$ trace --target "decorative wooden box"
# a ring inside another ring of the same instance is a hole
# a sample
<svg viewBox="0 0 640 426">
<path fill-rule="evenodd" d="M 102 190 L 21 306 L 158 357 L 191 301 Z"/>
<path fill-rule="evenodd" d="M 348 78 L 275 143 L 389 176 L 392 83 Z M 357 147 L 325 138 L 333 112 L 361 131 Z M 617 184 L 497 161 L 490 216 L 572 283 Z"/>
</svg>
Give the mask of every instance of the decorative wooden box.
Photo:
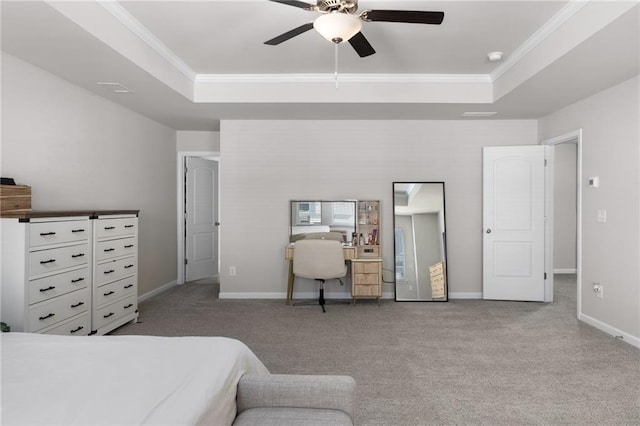
<svg viewBox="0 0 640 426">
<path fill-rule="evenodd" d="M 4 213 L 12 212 L 31 211 L 31 187 L 22 185 L 0 185 L 0 212 Z"/>
</svg>

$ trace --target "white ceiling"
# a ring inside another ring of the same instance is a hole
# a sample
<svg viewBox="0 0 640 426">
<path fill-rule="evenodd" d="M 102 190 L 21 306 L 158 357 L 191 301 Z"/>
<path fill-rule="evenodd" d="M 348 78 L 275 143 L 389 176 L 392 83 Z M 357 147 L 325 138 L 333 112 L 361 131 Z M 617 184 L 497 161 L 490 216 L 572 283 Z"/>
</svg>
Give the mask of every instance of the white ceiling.
<svg viewBox="0 0 640 426">
<path fill-rule="evenodd" d="M 400 1 L 360 0 L 360 9 L 440 10 L 446 13 L 442 26 L 377 22 L 364 22 L 362 31 L 378 53 L 366 58 L 359 58 L 348 44 L 339 46 L 338 87 L 334 80 L 334 47 L 312 30 L 274 47 L 262 42 L 316 18 L 317 13 L 265 0 L 147 1 L 97 2 L 90 0 L 70 2 L 14 1 L 1 2 L 2 50 L 43 68 L 78 85 L 179 130 L 217 130 L 221 119 L 460 119 L 463 111 L 496 111 L 494 119 L 537 118 L 640 73 L 639 42 L 640 7 L 636 1 L 612 2 L 590 1 Z M 119 96 L 96 84 L 100 81 L 118 82 L 134 92 Z M 497 50 L 506 53 L 503 62 L 489 63 L 486 53 Z"/>
</svg>

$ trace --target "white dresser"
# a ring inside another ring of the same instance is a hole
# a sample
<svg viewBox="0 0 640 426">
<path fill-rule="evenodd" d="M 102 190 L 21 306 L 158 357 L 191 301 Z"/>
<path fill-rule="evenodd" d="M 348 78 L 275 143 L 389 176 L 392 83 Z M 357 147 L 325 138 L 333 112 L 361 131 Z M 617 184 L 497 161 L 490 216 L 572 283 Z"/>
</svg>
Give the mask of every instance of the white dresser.
<svg viewBox="0 0 640 426">
<path fill-rule="evenodd" d="M 2 321 L 10 325 L 12 331 L 20 331 L 53 334 L 67 334 L 86 335 L 91 332 L 91 300 L 92 230 L 90 215 L 52 217 L 37 217 L 26 219 L 2 218 L 0 225 L 2 244 L 1 284 L 2 288 Z"/>
<path fill-rule="evenodd" d="M 25 212 L 11 216 L 3 215 L 0 220 L 1 256 L 1 282 L 2 296 L 0 319 L 11 327 L 11 331 L 74 335 L 104 334 L 138 317 L 137 301 L 138 279 L 138 211 L 61 211 L 53 212 L 37 211 Z"/>
<path fill-rule="evenodd" d="M 98 334 L 104 334 L 130 321 L 135 321 L 138 316 L 137 301 L 138 287 L 137 283 L 138 257 L 138 220 L 137 215 L 98 215 L 93 222 L 94 230 L 93 303 L 94 307 L 92 323 L 93 331 Z"/>
</svg>

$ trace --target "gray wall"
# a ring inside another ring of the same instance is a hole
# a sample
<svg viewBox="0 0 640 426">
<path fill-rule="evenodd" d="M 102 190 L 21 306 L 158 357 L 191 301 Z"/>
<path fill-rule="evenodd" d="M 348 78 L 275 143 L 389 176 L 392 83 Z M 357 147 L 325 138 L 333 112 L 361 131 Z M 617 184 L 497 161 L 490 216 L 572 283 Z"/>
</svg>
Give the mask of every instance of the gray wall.
<svg viewBox="0 0 640 426">
<path fill-rule="evenodd" d="M 17 181 L 32 186 L 32 205 L 34 209 L 140 209 L 139 275 L 141 295 L 176 280 L 176 133 L 171 129 L 78 87 L 12 56 L 2 53 L 2 148 L 0 163 L 2 176 L 14 177 Z"/>
<path fill-rule="evenodd" d="M 177 131 L 177 151 L 215 152 L 220 152 L 220 136 L 219 132 L 201 131 Z"/>
<path fill-rule="evenodd" d="M 640 130 L 639 126 L 640 108 L 640 77 L 636 77 L 567 107 L 539 121 L 540 139 L 558 136 L 579 129 L 583 129 L 583 208 L 582 212 L 583 240 L 582 310 L 587 320 L 594 320 L 607 326 L 640 339 Z M 603 299 L 597 298 L 591 289 L 594 280 L 604 285 Z M 600 188 L 587 188 L 586 179 L 596 176 L 600 177 Z M 607 222 L 599 224 L 596 220 L 598 209 L 607 209 Z"/>
<path fill-rule="evenodd" d="M 565 273 L 575 272 L 576 268 L 576 195 L 577 179 L 576 175 L 577 147 L 576 143 L 564 143 L 555 146 L 554 180 L 554 271 Z"/>
<path fill-rule="evenodd" d="M 440 251 L 440 234 L 437 214 L 416 214 L 413 216 L 414 222 L 414 230 L 416 238 L 416 244 L 418 272 L 419 298 L 432 298 L 431 283 L 429 270 L 429 266 L 443 260 Z"/>
<path fill-rule="evenodd" d="M 244 297 L 283 297 L 286 291 L 287 263 L 284 259 L 284 248 L 288 241 L 289 213 L 289 199 L 380 199 L 382 204 L 382 234 L 384 279 L 393 282 L 393 226 L 392 181 L 445 181 L 446 188 L 449 287 L 455 298 L 456 294 L 481 296 L 481 213 L 482 147 L 489 145 L 537 144 L 537 122 L 533 120 L 403 121 L 253 121 L 233 120 L 221 122 L 221 248 L 221 296 L 233 296 L 237 293 Z M 315 283 L 296 283 L 296 290 L 316 291 Z M 237 266 L 237 276 L 228 276 L 229 266 Z M 384 284 L 383 292 L 393 293 L 392 284 Z M 328 286 L 328 291 L 349 291 Z"/>
<path fill-rule="evenodd" d="M 397 215 L 395 218 L 395 226 L 403 230 L 405 254 L 405 280 L 399 283 L 396 289 L 398 299 L 414 299 L 418 298 L 418 290 L 415 263 L 415 255 L 413 235 L 413 220 L 412 216 Z M 391 263 L 391 268 L 395 273 L 394 264 L 396 263 Z M 395 274 L 388 274 L 393 278 Z M 392 238 L 391 244 L 395 244 Z"/>
</svg>

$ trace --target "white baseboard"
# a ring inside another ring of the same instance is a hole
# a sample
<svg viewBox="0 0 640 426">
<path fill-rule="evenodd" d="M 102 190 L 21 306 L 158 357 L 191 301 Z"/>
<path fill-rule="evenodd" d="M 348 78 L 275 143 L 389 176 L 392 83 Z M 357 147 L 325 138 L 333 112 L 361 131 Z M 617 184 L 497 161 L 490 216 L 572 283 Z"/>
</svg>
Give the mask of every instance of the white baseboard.
<svg viewBox="0 0 640 426">
<path fill-rule="evenodd" d="M 222 292 L 218 295 L 220 299 L 278 299 L 282 300 L 286 299 L 286 292 L 271 292 L 267 293 L 251 292 Z M 325 292 L 325 299 L 351 299 L 351 293 L 347 292 Z M 315 292 L 295 292 L 293 296 L 294 299 L 318 299 L 318 291 Z M 384 292 L 381 299 L 389 299 L 393 300 L 395 296 L 393 292 Z"/>
<path fill-rule="evenodd" d="M 159 294 L 177 285 L 177 284 L 176 280 L 166 284 L 142 295 L 138 296 L 138 302 L 141 302 Z"/>
<path fill-rule="evenodd" d="M 449 299 L 482 299 L 482 292 L 449 292 L 448 295 Z"/>
<path fill-rule="evenodd" d="M 577 269 L 554 269 L 553 272 L 555 274 L 575 274 L 577 273 Z"/>
<path fill-rule="evenodd" d="M 629 344 L 638 348 L 640 348 L 640 338 L 629 334 L 596 319 L 584 314 L 580 314 L 578 319 L 600 330 Z"/>
<path fill-rule="evenodd" d="M 258 292 L 219 292 L 219 299 L 282 299 L 286 299 L 286 292 L 270 292 L 266 293 Z M 317 292 L 316 295 L 317 298 Z"/>
</svg>

